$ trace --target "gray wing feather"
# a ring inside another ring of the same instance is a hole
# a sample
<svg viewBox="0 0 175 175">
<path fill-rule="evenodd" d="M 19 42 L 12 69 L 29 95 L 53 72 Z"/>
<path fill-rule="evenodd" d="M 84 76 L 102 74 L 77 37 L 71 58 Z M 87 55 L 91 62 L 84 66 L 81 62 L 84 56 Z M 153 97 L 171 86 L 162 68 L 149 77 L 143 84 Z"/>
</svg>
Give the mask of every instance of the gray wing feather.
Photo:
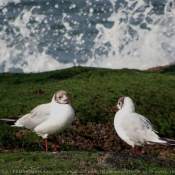
<svg viewBox="0 0 175 175">
<path fill-rule="evenodd" d="M 44 104 L 40 105 L 33 109 L 30 113 L 25 115 L 16 121 L 14 126 L 25 127 L 32 130 L 38 125 L 40 124 L 49 118 L 51 110 L 51 106 L 48 102 L 48 104 Z"/>
<path fill-rule="evenodd" d="M 153 139 L 158 138 L 157 134 L 154 132 L 156 132 L 153 128 L 152 124 L 148 119 L 141 115 L 136 113 L 132 113 L 127 116 L 125 116 L 125 119 L 121 125 L 121 126 L 126 133 L 129 138 L 135 142 L 141 143 L 144 144 L 145 142 L 155 140 Z"/>
</svg>

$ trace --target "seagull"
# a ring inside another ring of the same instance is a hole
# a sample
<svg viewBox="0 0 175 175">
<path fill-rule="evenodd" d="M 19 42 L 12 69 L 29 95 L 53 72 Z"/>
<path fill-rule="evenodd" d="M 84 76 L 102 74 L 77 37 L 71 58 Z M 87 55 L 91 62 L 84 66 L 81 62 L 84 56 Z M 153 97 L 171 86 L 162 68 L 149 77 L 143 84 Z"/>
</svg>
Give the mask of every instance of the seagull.
<svg viewBox="0 0 175 175">
<path fill-rule="evenodd" d="M 53 97 L 51 102 L 46 104 L 42 104 L 34 108 L 30 113 L 25 115 L 17 120 L 12 126 L 15 127 L 24 127 L 31 130 L 41 137 L 45 140 L 45 151 L 48 151 L 48 136 L 53 135 L 54 137 L 54 147 L 53 152 L 55 153 L 59 152 L 57 150 L 57 143 L 55 135 L 62 132 L 69 127 L 72 123 L 75 117 L 74 111 L 70 104 L 69 105 L 70 101 L 67 95 L 67 92 L 63 90 L 59 90 L 61 91 L 56 92 Z M 10 121 L 10 122 L 14 119 L 1 119 L 3 120 Z"/>
<path fill-rule="evenodd" d="M 117 109 L 118 107 L 119 111 L 115 114 L 114 122 L 114 126 L 116 131 L 120 138 L 124 141 L 129 145 L 132 146 L 132 152 L 136 154 L 136 146 L 138 146 L 138 153 L 141 154 L 141 147 L 145 145 L 154 144 L 173 145 L 175 145 L 175 140 L 164 138 L 159 137 L 158 132 L 154 130 L 152 123 L 146 118 L 143 116 L 135 112 L 135 107 L 134 103 L 131 98 L 127 97 L 123 97 L 119 98 L 118 103 L 117 105 L 113 107 L 113 109 Z"/>
</svg>

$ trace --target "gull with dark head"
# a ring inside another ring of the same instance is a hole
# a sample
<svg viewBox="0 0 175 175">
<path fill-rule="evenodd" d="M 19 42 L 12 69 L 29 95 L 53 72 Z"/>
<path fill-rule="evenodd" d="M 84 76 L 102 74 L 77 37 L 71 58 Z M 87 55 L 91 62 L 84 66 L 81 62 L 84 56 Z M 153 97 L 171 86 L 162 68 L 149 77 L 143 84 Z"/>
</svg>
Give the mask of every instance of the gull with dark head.
<svg viewBox="0 0 175 175">
<path fill-rule="evenodd" d="M 141 147 L 148 144 L 158 144 L 171 145 L 175 145 L 175 140 L 164 138 L 159 137 L 158 132 L 154 130 L 153 126 L 149 120 L 143 116 L 135 112 L 135 107 L 134 103 L 131 98 L 127 97 L 121 97 L 118 101 L 117 105 L 113 107 L 113 109 L 117 109 L 118 107 L 119 111 L 116 114 L 114 120 L 114 126 L 116 131 L 120 138 L 124 141 L 129 145 L 133 147 L 132 148 L 133 153 L 136 153 L 136 146 L 139 146 L 138 153 L 142 153 L 141 152 L 140 146 Z"/>
<path fill-rule="evenodd" d="M 59 90 L 61 91 L 56 92 L 53 97 L 51 102 L 46 104 L 42 104 L 34 108 L 30 113 L 25 115 L 17 120 L 12 126 L 17 127 L 24 127 L 33 131 L 38 135 L 42 137 L 45 141 L 45 150 L 48 151 L 48 139 L 47 141 L 48 136 L 53 135 L 54 135 L 54 147 L 53 152 L 57 152 L 57 143 L 55 135 L 62 132 L 66 129 L 71 125 L 73 121 L 75 116 L 74 111 L 70 104 L 69 103 L 70 101 L 67 95 L 67 92 L 63 90 Z M 3 119 L 1 120 L 5 120 L 7 119 Z"/>
</svg>

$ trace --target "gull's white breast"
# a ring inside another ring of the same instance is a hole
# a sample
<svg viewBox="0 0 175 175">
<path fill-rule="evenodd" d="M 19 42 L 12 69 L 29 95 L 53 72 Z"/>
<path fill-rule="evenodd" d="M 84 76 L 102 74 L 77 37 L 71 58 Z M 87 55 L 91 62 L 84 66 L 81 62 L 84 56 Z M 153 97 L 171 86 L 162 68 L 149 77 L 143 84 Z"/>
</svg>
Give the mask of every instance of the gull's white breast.
<svg viewBox="0 0 175 175">
<path fill-rule="evenodd" d="M 49 118 L 45 121 L 36 127 L 35 126 L 34 130 L 36 133 L 44 138 L 47 138 L 48 135 L 51 135 L 59 133 L 63 131 L 70 126 L 74 119 L 74 111 L 70 104 L 64 104 L 52 103 L 51 112 Z"/>
<path fill-rule="evenodd" d="M 125 130 L 122 128 L 123 116 L 124 111 L 121 110 L 117 112 L 114 119 L 114 126 L 117 133 L 119 137 L 127 143 L 132 146 L 134 145 L 134 142 L 131 140 L 130 139 L 127 135 Z"/>
</svg>

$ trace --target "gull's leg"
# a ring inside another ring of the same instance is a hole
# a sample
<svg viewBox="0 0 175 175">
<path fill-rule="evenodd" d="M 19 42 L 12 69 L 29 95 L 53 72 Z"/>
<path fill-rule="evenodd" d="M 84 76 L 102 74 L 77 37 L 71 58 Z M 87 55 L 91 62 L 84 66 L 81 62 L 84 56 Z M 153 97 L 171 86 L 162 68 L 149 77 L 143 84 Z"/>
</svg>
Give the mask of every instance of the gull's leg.
<svg viewBox="0 0 175 175">
<path fill-rule="evenodd" d="M 140 147 L 139 146 L 137 150 L 138 154 L 142 154 L 142 148 Z"/>
<path fill-rule="evenodd" d="M 132 153 L 136 153 L 136 146 L 135 146 L 133 147 L 132 148 Z"/>
<path fill-rule="evenodd" d="M 54 138 L 54 144 L 53 153 L 58 153 L 57 146 L 57 140 L 55 135 Z"/>
<path fill-rule="evenodd" d="M 48 142 L 47 138 L 43 139 L 45 140 L 45 151 L 48 151 Z"/>
</svg>

